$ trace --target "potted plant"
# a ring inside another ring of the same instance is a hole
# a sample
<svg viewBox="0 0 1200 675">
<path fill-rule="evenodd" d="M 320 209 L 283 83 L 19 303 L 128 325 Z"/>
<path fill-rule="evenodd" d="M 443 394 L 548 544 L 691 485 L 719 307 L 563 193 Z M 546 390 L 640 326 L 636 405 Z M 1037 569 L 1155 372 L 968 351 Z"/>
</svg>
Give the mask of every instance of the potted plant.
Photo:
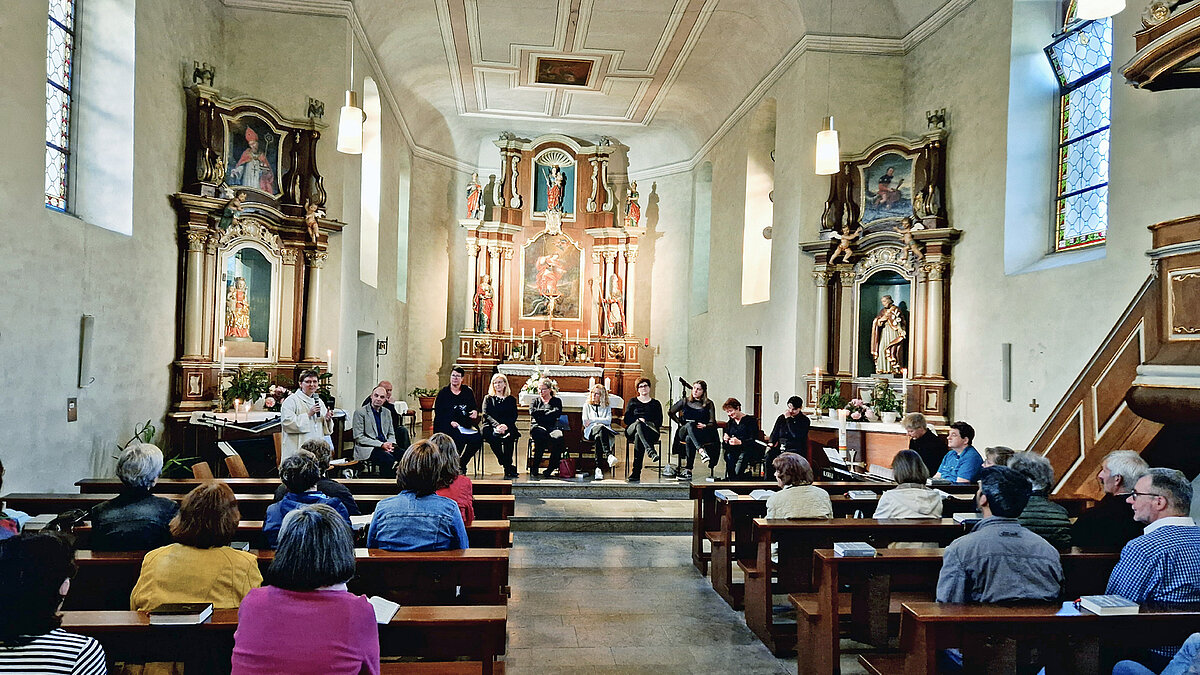
<svg viewBox="0 0 1200 675">
<path fill-rule="evenodd" d="M 884 423 L 892 424 L 896 422 L 902 409 L 898 394 L 890 386 L 887 378 L 881 378 L 874 388 L 872 395 L 872 407 Z"/>
<path fill-rule="evenodd" d="M 841 383 L 837 380 L 833 380 L 831 391 L 825 392 L 820 395 L 817 406 L 821 414 L 825 415 L 827 411 L 840 408 L 846 404 L 846 400 L 841 396 L 840 391 Z"/>
<path fill-rule="evenodd" d="M 231 379 L 229 386 L 222 393 L 222 398 L 226 409 L 231 408 L 236 400 L 244 404 L 255 402 L 260 397 L 265 395 L 269 389 L 269 376 L 267 371 L 240 366 Z"/>
<path fill-rule="evenodd" d="M 410 392 L 410 396 L 418 399 L 421 411 L 431 411 L 433 410 L 436 397 L 438 390 L 434 388 L 428 388 L 416 387 Z"/>
</svg>

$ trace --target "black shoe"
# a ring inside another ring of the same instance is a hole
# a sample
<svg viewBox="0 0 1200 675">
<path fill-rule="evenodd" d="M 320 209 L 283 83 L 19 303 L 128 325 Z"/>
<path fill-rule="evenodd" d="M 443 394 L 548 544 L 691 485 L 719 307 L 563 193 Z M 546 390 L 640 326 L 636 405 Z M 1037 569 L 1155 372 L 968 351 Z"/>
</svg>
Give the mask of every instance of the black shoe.
<svg viewBox="0 0 1200 675">
<path fill-rule="evenodd" d="M 545 471 L 540 475 L 544 478 L 552 478 L 552 471 L 548 470 Z"/>
<path fill-rule="evenodd" d="M 626 480 L 626 482 L 631 483 L 640 483 L 640 477 L 635 474 L 631 474 Z"/>
</svg>

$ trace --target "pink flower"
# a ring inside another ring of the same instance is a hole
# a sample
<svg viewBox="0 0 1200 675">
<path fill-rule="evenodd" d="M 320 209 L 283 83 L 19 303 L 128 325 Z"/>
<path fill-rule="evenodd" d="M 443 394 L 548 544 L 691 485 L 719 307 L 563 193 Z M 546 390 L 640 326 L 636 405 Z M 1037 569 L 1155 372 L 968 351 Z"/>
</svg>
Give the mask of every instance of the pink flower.
<svg viewBox="0 0 1200 675">
<path fill-rule="evenodd" d="M 265 397 L 264 403 L 265 407 L 269 408 L 275 406 L 275 400 L 272 396 Z"/>
<path fill-rule="evenodd" d="M 850 416 L 854 419 L 857 420 L 861 418 L 861 413 L 857 411 L 853 411 Z"/>
<path fill-rule="evenodd" d="M 269 388 L 268 393 L 273 394 L 275 393 L 277 388 L 276 385 L 272 384 Z"/>
</svg>

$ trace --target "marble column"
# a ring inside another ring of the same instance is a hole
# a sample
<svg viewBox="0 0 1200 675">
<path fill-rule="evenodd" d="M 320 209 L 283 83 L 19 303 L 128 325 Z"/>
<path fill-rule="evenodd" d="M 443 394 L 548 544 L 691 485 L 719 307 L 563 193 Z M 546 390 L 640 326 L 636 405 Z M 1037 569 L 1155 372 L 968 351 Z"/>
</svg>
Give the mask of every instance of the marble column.
<svg viewBox="0 0 1200 675">
<path fill-rule="evenodd" d="M 201 341 L 203 353 L 208 353 L 209 348 L 215 350 L 209 355 L 212 360 L 217 361 L 219 348 L 214 346 L 216 341 L 213 332 L 215 325 L 215 313 L 217 286 L 221 277 L 217 271 L 217 257 L 219 250 L 219 235 L 210 235 L 205 243 L 205 249 L 202 263 L 203 267 L 202 280 L 202 320 Z"/>
<path fill-rule="evenodd" d="M 467 242 L 467 280 L 465 312 L 465 329 L 474 331 L 475 325 L 472 306 L 479 282 L 478 275 L 478 258 L 481 247 L 474 238 L 469 238 Z"/>
<path fill-rule="evenodd" d="M 592 304 L 591 332 L 596 335 L 600 335 L 600 304 L 602 297 L 604 280 L 603 275 L 603 270 L 601 266 L 602 256 L 601 252 L 594 250 L 592 254 L 594 289 L 589 289 L 590 296 L 587 301 Z"/>
<path fill-rule="evenodd" d="M 489 326 L 492 332 L 500 332 L 500 324 L 499 319 L 500 313 L 501 299 L 499 291 L 500 273 L 500 248 L 498 243 L 494 243 L 488 248 L 489 256 L 489 265 L 493 297 L 493 307 L 489 319 Z"/>
<path fill-rule="evenodd" d="M 625 329 L 627 334 L 634 334 L 633 323 L 635 305 L 636 283 L 636 264 L 638 253 L 638 244 L 628 244 L 625 255 L 627 268 L 624 291 L 625 313 Z"/>
<path fill-rule="evenodd" d="M 513 246 L 510 244 L 501 248 L 501 283 L 499 287 L 503 288 L 500 295 L 499 301 L 501 320 L 500 328 L 507 329 L 514 327 L 512 315 L 512 307 L 514 303 L 519 302 L 519 295 L 516 291 L 517 278 L 512 269 L 512 263 L 514 251 Z"/>
<path fill-rule="evenodd" d="M 295 332 L 294 327 L 295 307 L 296 265 L 299 250 L 293 248 L 282 248 L 281 253 L 282 264 L 280 309 L 278 318 L 279 324 L 279 345 L 276 359 L 281 362 L 289 362 L 295 359 Z"/>
<path fill-rule="evenodd" d="M 832 276 L 830 272 L 823 268 L 814 271 L 812 274 L 817 293 L 815 306 L 814 329 L 814 368 L 820 368 L 822 378 L 828 376 L 829 334 L 829 301 L 828 286 Z"/>
<path fill-rule="evenodd" d="M 854 378 L 853 365 L 853 355 L 857 326 L 857 322 L 853 312 L 854 306 L 854 293 L 855 271 L 849 266 L 838 266 L 837 271 L 838 275 L 840 308 L 839 343 L 838 347 L 839 353 L 837 367 L 839 375 L 848 375 Z"/>
<path fill-rule="evenodd" d="M 203 231 L 187 231 L 188 246 L 185 271 L 186 281 L 183 359 L 197 359 L 201 357 L 203 346 L 202 339 L 204 246 L 209 234 Z"/>
<path fill-rule="evenodd" d="M 320 294 L 320 271 L 323 267 L 327 258 L 327 251 L 309 250 L 305 252 L 308 269 L 308 280 L 306 292 L 306 308 L 304 326 L 304 361 L 322 361 L 324 356 L 318 343 L 320 322 L 321 321 L 319 300 Z"/>
<path fill-rule="evenodd" d="M 924 347 L 928 333 L 928 283 L 927 272 L 923 266 L 918 265 L 914 274 L 912 305 L 914 310 L 910 318 L 908 342 L 909 361 L 912 365 L 908 374 L 909 379 L 922 375 L 926 372 L 926 351 Z"/>
<path fill-rule="evenodd" d="M 929 275 L 929 290 L 927 323 L 928 331 L 926 342 L 927 346 L 928 360 L 926 366 L 926 374 L 931 377 L 944 377 L 944 352 L 943 348 L 945 336 L 943 332 L 944 282 L 944 276 L 949 264 L 946 258 L 929 261 L 926 265 Z"/>
</svg>

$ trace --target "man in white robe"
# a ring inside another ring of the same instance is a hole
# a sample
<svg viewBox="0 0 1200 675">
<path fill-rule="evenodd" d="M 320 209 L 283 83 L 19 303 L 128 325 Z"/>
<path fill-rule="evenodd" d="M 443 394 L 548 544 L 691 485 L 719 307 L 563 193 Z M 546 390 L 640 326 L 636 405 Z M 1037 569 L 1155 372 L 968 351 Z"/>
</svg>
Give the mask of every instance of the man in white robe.
<svg viewBox="0 0 1200 675">
<path fill-rule="evenodd" d="M 280 462 L 298 452 L 302 444 L 310 440 L 322 439 L 332 432 L 332 412 L 316 394 L 319 384 L 318 374 L 312 370 L 305 370 L 300 374 L 298 390 L 291 394 L 283 403 L 281 407 L 282 445 Z"/>
</svg>

